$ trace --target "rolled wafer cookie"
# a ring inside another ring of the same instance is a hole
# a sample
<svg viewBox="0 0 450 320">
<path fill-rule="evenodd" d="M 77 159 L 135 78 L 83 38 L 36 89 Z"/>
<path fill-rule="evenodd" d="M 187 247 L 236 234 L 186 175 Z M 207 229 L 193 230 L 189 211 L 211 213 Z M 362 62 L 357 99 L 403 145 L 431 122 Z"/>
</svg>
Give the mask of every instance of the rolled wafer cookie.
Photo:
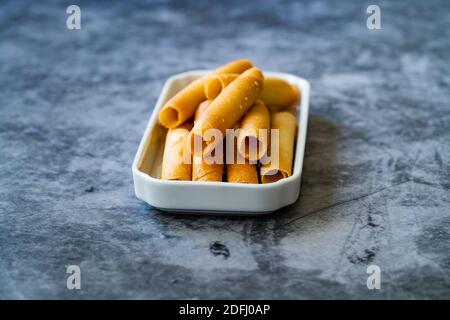
<svg viewBox="0 0 450 320">
<path fill-rule="evenodd" d="M 267 150 L 270 125 L 270 115 L 268 110 L 264 103 L 260 100 L 257 100 L 245 115 L 242 120 L 237 141 L 237 148 L 241 155 L 247 159 L 252 160 L 259 160 L 264 156 Z"/>
<path fill-rule="evenodd" d="M 259 183 L 258 178 L 257 169 L 255 164 L 246 163 L 242 164 L 226 164 L 226 170 L 227 182 L 240 183 L 248 183 L 257 184 Z"/>
<path fill-rule="evenodd" d="M 163 155 L 162 166 L 161 179 L 168 180 L 191 180 L 191 157 L 190 150 L 186 146 L 186 140 L 193 124 L 184 124 L 182 126 L 168 130 L 165 143 Z"/>
<path fill-rule="evenodd" d="M 276 112 L 288 109 L 293 109 L 294 110 L 300 98 L 300 93 L 298 88 L 281 79 L 274 77 L 265 77 L 263 89 L 260 98 L 266 105 L 269 109 L 270 112 Z M 236 74 L 219 74 L 221 75 L 216 75 L 208 79 L 205 83 L 205 94 L 208 99 L 213 99 L 219 95 L 222 90 L 239 76 Z"/>
<path fill-rule="evenodd" d="M 214 99 L 220 94 L 223 89 L 227 86 L 239 76 L 239 74 L 233 73 L 223 73 L 225 74 L 220 74 L 214 75 L 210 77 L 206 80 L 204 85 L 205 91 L 205 95 L 207 99 Z"/>
<path fill-rule="evenodd" d="M 223 171 L 224 167 L 223 160 L 223 153 L 222 158 L 220 163 L 208 163 L 203 159 L 203 155 L 193 155 L 192 168 L 192 181 L 222 181 Z M 211 102 L 210 100 L 205 100 L 207 101 L 202 102 L 196 111 L 195 116 L 195 123 L 199 119 L 202 113 L 204 112 Z"/>
<path fill-rule="evenodd" d="M 297 87 L 292 85 L 285 81 L 285 80 L 273 77 L 266 77 L 264 83 L 264 90 L 262 91 L 260 99 L 264 101 L 264 102 L 271 112 L 276 112 L 281 111 L 295 104 L 299 99 L 300 93 Z"/>
<path fill-rule="evenodd" d="M 279 137 L 278 141 L 271 141 L 271 144 L 278 144 L 278 161 L 271 161 L 262 165 L 260 171 L 262 183 L 266 183 L 275 182 L 281 179 L 286 178 L 292 175 L 292 169 L 294 153 L 294 146 L 296 131 L 296 118 L 290 112 L 283 111 L 271 115 L 271 129 L 279 129 Z"/>
<path fill-rule="evenodd" d="M 224 73 L 235 73 L 239 74 L 252 67 L 251 61 L 244 59 L 234 61 L 217 69 L 211 73 L 193 82 L 179 92 L 166 103 L 159 113 L 159 120 L 161 124 L 167 128 L 174 128 L 179 126 L 193 116 L 200 103 L 206 99 L 204 92 L 204 83 L 209 76 Z"/>
<path fill-rule="evenodd" d="M 233 155 L 227 154 L 226 173 L 226 178 L 227 182 L 240 183 L 246 183 L 259 184 L 258 175 L 256 164 L 250 163 L 248 160 L 241 156 L 236 147 L 237 142 L 237 138 L 234 133 L 227 136 L 227 152 L 230 151 L 228 147 L 230 145 L 233 149 Z M 235 130 L 241 126 L 237 125 L 234 128 Z"/>
<path fill-rule="evenodd" d="M 240 121 L 242 117 L 258 98 L 263 86 L 263 74 L 258 68 L 251 68 L 243 73 L 221 92 L 213 101 L 195 124 L 189 136 L 188 140 L 192 153 L 198 155 L 211 153 L 211 149 L 217 146 L 222 141 L 217 141 L 217 139 L 223 140 L 226 129 L 232 128 Z M 214 135 L 214 139 L 207 139 L 208 131 L 220 134 L 220 136 Z"/>
</svg>

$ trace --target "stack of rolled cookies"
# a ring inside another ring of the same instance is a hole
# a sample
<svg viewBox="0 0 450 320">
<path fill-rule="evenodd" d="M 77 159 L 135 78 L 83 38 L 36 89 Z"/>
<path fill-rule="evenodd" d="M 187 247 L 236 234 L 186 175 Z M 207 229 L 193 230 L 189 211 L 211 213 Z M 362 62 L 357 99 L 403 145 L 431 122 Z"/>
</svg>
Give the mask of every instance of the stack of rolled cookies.
<svg viewBox="0 0 450 320">
<path fill-rule="evenodd" d="M 245 183 L 271 183 L 292 175 L 296 126 L 295 107 L 300 99 L 300 93 L 296 87 L 281 79 L 270 77 L 264 77 L 262 71 L 254 67 L 251 61 L 243 59 L 234 61 L 221 67 L 193 82 L 183 89 L 169 100 L 159 112 L 159 122 L 168 129 L 164 149 L 161 178 L 167 180 L 182 180 Z"/>
</svg>

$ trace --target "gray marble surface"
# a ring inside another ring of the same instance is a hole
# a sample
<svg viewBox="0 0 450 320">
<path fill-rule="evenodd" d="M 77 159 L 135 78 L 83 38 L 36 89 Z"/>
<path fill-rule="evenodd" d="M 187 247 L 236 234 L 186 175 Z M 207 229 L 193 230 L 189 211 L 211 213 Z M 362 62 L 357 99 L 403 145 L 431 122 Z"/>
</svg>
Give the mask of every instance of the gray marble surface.
<svg viewBox="0 0 450 320">
<path fill-rule="evenodd" d="M 0 12 L 0 299 L 117 298 L 377 298 L 450 298 L 450 63 L 450 3 L 446 1 L 374 1 L 382 10 L 382 29 L 373 31 L 366 28 L 368 1 L 306 1 L 248 2 L 240 1 L 144 2 L 76 1 L 82 12 L 82 30 L 66 30 L 66 2 L 1 1 Z M 167 76 L 190 69 L 211 68 L 239 57 L 251 58 L 262 69 L 294 73 L 312 81 L 311 110 L 301 192 L 298 202 L 269 216 L 248 218 L 181 216 L 162 213 L 135 198 L 131 173 L 132 160 L 157 97 Z M 74 264 L 81 266 L 81 290 L 66 289 L 66 266 Z M 381 290 L 368 290 L 366 268 L 373 263 L 381 268 Z"/>
</svg>

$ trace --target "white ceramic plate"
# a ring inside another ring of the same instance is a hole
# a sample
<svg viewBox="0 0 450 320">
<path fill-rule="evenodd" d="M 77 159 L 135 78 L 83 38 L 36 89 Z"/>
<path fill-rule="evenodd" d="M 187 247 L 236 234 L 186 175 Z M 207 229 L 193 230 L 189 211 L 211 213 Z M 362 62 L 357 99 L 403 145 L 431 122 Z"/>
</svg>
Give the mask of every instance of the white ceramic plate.
<svg viewBox="0 0 450 320">
<path fill-rule="evenodd" d="M 222 182 L 169 181 L 160 179 L 162 157 L 165 135 L 167 130 L 159 124 L 158 113 L 167 100 L 191 82 L 209 71 L 192 71 L 174 75 L 168 79 L 156 104 L 139 146 L 132 168 L 136 196 L 152 206 L 164 211 L 185 213 L 248 215 L 269 213 L 295 202 L 299 196 L 308 120 L 310 86 L 308 81 L 299 77 L 287 73 L 264 72 L 265 75 L 281 78 L 298 87 L 301 93 L 301 98 L 298 115 L 298 132 L 297 136 L 293 172 L 292 176 L 273 183 L 263 184 L 245 184 Z"/>
</svg>

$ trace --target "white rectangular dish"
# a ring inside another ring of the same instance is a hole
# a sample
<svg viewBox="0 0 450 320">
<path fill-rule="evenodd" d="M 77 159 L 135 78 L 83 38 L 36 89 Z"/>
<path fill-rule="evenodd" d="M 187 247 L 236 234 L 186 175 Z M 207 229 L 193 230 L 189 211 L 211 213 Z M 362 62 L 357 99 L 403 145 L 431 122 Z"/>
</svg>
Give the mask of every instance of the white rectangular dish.
<svg viewBox="0 0 450 320">
<path fill-rule="evenodd" d="M 207 73 L 209 71 L 191 71 L 172 76 L 166 82 L 152 113 L 151 117 L 141 141 L 132 166 L 135 193 L 138 198 L 163 211 L 186 213 L 246 215 L 269 213 L 291 204 L 297 200 L 299 195 L 308 121 L 310 86 L 308 81 L 299 77 L 286 73 L 264 72 L 267 76 L 278 77 L 298 87 L 301 93 L 301 100 L 297 110 L 298 130 L 295 149 L 293 175 L 273 183 L 263 184 L 246 184 L 222 182 L 201 182 L 160 180 L 161 165 L 166 129 L 159 124 L 158 115 L 160 110 L 171 97 L 191 82 Z"/>
</svg>

